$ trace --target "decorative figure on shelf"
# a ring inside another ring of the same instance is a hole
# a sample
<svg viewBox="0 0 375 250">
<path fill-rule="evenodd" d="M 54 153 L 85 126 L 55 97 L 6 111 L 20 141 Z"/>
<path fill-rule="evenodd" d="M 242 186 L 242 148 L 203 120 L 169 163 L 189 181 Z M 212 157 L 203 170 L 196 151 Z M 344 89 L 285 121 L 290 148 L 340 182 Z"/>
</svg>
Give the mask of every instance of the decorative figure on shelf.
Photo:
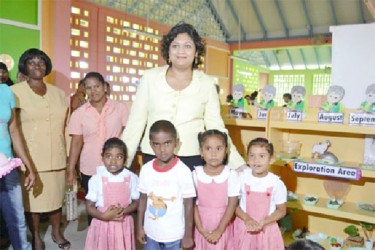
<svg viewBox="0 0 375 250">
<path fill-rule="evenodd" d="M 327 151 L 329 146 L 331 146 L 331 142 L 328 140 L 313 145 L 311 158 L 313 159 L 317 157 L 320 162 L 326 164 L 337 164 L 339 161 L 336 155 L 335 155 L 331 152 Z"/>
<path fill-rule="evenodd" d="M 243 85 L 239 84 L 237 84 L 233 86 L 233 98 L 231 102 L 232 106 L 235 108 L 240 108 L 244 109 L 245 105 L 245 101 L 246 103 L 244 96 L 245 89 Z"/>
<path fill-rule="evenodd" d="M 306 93 L 306 91 L 304 86 L 296 85 L 297 86 L 293 86 L 291 90 L 291 94 L 292 98 L 286 106 L 292 110 L 296 110 L 299 111 L 304 112 L 304 100 Z"/>
<path fill-rule="evenodd" d="M 375 113 L 375 83 L 370 85 L 366 88 L 366 99 L 365 101 L 361 103 L 360 109 L 365 112 Z"/>
<path fill-rule="evenodd" d="M 233 86 L 233 98 L 231 101 L 231 108 L 232 106 L 231 112 L 234 113 L 235 117 L 241 118 L 251 118 L 251 116 L 249 110 L 249 106 L 246 99 L 244 98 L 244 94 L 245 90 L 244 86 L 240 84 L 237 84 Z"/>
<path fill-rule="evenodd" d="M 270 108 L 275 106 L 274 98 L 276 94 L 276 89 L 274 86 L 270 85 L 266 85 L 262 90 L 262 99 L 258 106 L 259 108 L 267 110 Z"/>
<path fill-rule="evenodd" d="M 327 92 L 327 100 L 321 105 L 320 109 L 327 112 L 336 113 L 342 113 L 344 112 L 344 108 L 343 104 L 340 103 L 343 98 L 345 94 L 345 89 L 341 86 L 335 85 L 331 85 L 333 86 L 330 86 Z"/>
</svg>

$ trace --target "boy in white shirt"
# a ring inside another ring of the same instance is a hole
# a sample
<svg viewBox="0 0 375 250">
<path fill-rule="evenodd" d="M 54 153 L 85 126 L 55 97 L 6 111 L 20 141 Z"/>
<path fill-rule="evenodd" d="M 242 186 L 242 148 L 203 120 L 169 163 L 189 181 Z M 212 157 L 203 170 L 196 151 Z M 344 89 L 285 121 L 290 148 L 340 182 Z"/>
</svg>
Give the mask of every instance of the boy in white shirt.
<svg viewBox="0 0 375 250">
<path fill-rule="evenodd" d="M 143 244 L 145 250 L 171 249 L 178 250 L 181 248 L 190 248 L 194 245 L 193 238 L 193 200 L 196 195 L 191 173 L 190 169 L 181 161 L 175 156 L 174 151 L 178 144 L 177 133 L 175 127 L 171 122 L 164 120 L 156 121 L 151 127 L 149 136 L 150 140 L 150 144 L 155 154 L 156 158 L 146 163 L 141 169 L 138 189 L 140 193 L 138 212 L 138 240 Z"/>
</svg>

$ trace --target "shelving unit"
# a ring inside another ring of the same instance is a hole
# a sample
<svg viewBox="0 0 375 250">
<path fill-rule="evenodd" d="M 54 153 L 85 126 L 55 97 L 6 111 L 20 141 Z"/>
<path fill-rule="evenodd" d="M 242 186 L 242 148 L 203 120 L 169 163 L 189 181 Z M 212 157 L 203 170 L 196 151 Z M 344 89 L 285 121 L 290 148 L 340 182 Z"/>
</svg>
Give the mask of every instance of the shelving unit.
<svg viewBox="0 0 375 250">
<path fill-rule="evenodd" d="M 249 142 L 253 139 L 257 137 L 266 137 L 266 120 L 256 120 L 256 107 L 251 107 L 250 111 L 253 119 L 243 118 L 234 118 L 229 116 L 227 111 L 228 107 L 224 106 L 222 109 L 222 115 L 224 123 L 227 129 L 232 140 L 240 154 L 246 159 L 246 149 Z"/>
<path fill-rule="evenodd" d="M 330 236 L 346 238 L 343 229 L 350 224 L 354 224 L 360 227 L 358 222 L 363 221 L 375 224 L 375 212 L 368 212 L 361 210 L 357 207 L 357 202 L 367 202 L 375 205 L 375 171 L 361 169 L 362 173 L 362 177 L 359 181 L 341 179 L 310 174 L 306 174 L 292 171 L 293 162 L 285 162 L 278 159 L 272 167 L 272 171 L 281 176 L 288 189 L 298 195 L 299 200 L 287 202 L 287 206 L 292 217 L 294 229 L 301 228 L 307 226 L 310 232 L 314 233 L 318 232 L 322 232 Z M 280 150 L 282 141 L 285 140 L 298 141 L 302 143 L 301 156 L 303 161 L 307 161 L 311 160 L 311 151 L 314 144 L 327 140 L 331 142 L 332 146 L 327 149 L 336 155 L 340 161 L 342 166 L 351 167 L 359 167 L 359 164 L 363 162 L 364 154 L 364 140 L 366 135 L 375 135 L 375 127 L 350 125 L 347 122 L 350 110 L 345 114 L 345 119 L 344 124 L 325 124 L 317 122 L 317 110 L 309 110 L 308 114 L 302 122 L 291 122 L 284 120 L 285 112 L 284 108 L 274 108 L 269 110 L 266 129 L 267 136 L 274 145 L 276 152 Z M 324 187 L 324 183 L 333 180 L 348 184 L 348 189 L 344 198 L 345 203 L 338 209 L 331 209 L 326 206 L 326 202 L 330 199 Z M 319 200 L 317 204 L 313 206 L 303 204 L 302 200 L 303 196 L 308 194 L 318 196 Z"/>
</svg>

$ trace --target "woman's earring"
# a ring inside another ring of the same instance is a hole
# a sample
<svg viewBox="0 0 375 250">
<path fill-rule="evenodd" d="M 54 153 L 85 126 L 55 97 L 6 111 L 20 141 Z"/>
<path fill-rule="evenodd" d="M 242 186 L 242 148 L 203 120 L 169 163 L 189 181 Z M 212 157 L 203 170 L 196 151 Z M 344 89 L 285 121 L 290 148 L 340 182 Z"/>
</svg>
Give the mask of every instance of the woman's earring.
<svg viewBox="0 0 375 250">
<path fill-rule="evenodd" d="M 195 63 L 197 66 L 198 62 L 198 56 L 196 56 L 195 59 Z"/>
<path fill-rule="evenodd" d="M 167 62 L 170 66 L 171 62 L 170 58 L 168 58 Z"/>
</svg>

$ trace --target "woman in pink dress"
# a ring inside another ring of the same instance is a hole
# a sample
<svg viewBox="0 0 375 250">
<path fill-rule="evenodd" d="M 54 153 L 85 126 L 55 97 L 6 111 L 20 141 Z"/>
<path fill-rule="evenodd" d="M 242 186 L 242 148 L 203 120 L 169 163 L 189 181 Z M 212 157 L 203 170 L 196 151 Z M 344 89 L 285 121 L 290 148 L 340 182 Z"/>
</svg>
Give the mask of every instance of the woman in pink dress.
<svg viewBox="0 0 375 250">
<path fill-rule="evenodd" d="M 273 146 L 266 138 L 256 138 L 250 142 L 247 151 L 249 168 L 240 173 L 241 185 L 240 203 L 236 211 L 237 218 L 234 223 L 234 249 L 243 250 L 262 250 L 260 249 L 284 250 L 284 244 L 282 236 L 278 226 L 277 221 L 285 216 L 286 212 L 286 200 L 287 194 L 285 185 L 278 176 L 268 172 L 269 166 L 272 161 L 273 151 Z"/>
<path fill-rule="evenodd" d="M 89 191 L 86 197 L 86 210 L 93 218 L 92 222 L 89 228 L 85 244 L 85 250 L 135 250 L 134 225 L 133 219 L 131 213 L 137 209 L 139 196 L 137 189 L 138 178 L 126 168 L 124 164 L 127 156 L 127 151 L 125 143 L 121 140 L 117 138 L 110 138 L 105 142 L 102 152 L 102 157 L 104 165 L 97 168 L 97 172 L 89 181 Z"/>
<path fill-rule="evenodd" d="M 219 250 L 229 250 L 233 249 L 233 227 L 231 221 L 238 203 L 239 189 L 239 182 L 237 173 L 226 165 L 228 152 L 228 138 L 226 134 L 217 130 L 208 130 L 198 136 L 200 147 L 200 153 L 206 165 L 202 166 L 197 166 L 193 172 L 193 176 L 197 191 L 197 200 L 194 217 L 196 226 L 195 231 L 195 249 L 206 250 L 216 249 Z"/>
</svg>

